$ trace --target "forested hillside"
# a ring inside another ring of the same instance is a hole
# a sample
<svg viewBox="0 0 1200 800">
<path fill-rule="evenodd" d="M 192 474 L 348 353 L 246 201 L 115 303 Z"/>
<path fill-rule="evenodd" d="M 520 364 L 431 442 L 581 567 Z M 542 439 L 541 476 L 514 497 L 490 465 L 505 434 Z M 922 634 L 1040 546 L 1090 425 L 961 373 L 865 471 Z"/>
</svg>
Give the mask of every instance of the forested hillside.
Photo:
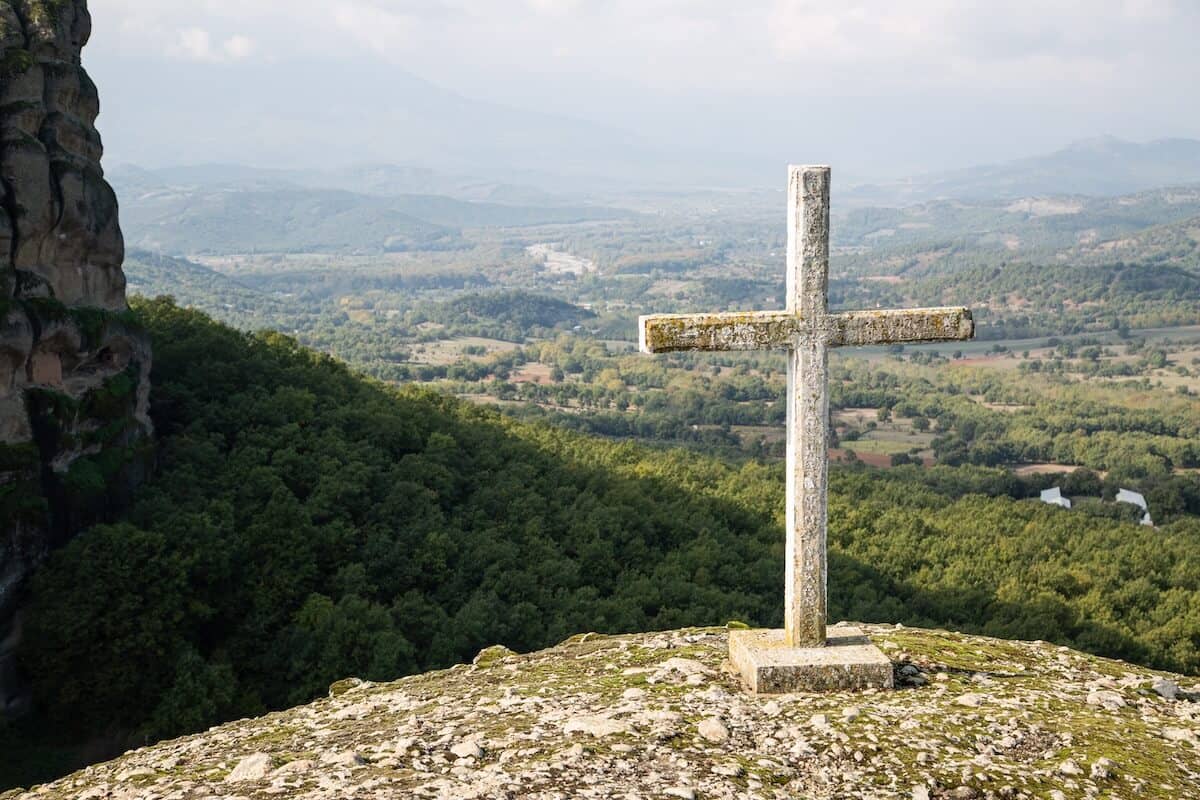
<svg viewBox="0 0 1200 800">
<path fill-rule="evenodd" d="M 537 648 L 581 631 L 642 630 L 737 620 L 778 625 L 781 616 L 783 472 L 779 464 L 724 462 L 689 452 L 656 450 L 518 421 L 428 390 L 387 388 L 278 334 L 242 334 L 162 299 L 136 306 L 156 345 L 152 412 L 162 447 L 159 472 L 132 508 L 57 551 L 33 582 L 21 658 L 36 691 L 37 716 L 5 736 L 11 780 L 57 772 L 78 752 L 45 761 L 47 748 L 104 736 L 118 744 L 147 741 L 310 699 L 341 677 L 388 678 L 465 659 L 497 641 L 518 650 Z M 966 466 L 956 469 L 834 470 L 831 504 L 830 602 L 832 618 L 897 621 L 1051 641 L 1194 674 L 1200 672 L 1200 568 L 1191 557 L 1200 541 L 1200 520 L 1186 515 L 1157 530 L 1009 498 L 1013 477 L 1005 471 Z"/>
</svg>

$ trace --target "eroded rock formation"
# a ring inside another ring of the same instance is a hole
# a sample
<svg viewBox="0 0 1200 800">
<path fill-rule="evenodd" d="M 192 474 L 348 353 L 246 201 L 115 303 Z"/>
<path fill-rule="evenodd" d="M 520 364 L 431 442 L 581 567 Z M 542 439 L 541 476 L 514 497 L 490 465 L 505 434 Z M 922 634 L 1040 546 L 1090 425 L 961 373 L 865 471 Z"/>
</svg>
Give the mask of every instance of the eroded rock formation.
<svg viewBox="0 0 1200 800">
<path fill-rule="evenodd" d="M 127 311 L 122 265 L 124 250 L 115 197 L 100 168 L 102 145 L 94 124 L 99 111 L 98 91 L 81 65 L 81 52 L 92 30 L 86 0 L 0 0 L 0 640 L 24 578 L 46 553 L 87 522 L 96 519 L 138 480 L 149 460 L 148 376 L 151 360 L 149 343 Z M 0 691 L 4 684 L 3 648 L 0 644 Z"/>
</svg>

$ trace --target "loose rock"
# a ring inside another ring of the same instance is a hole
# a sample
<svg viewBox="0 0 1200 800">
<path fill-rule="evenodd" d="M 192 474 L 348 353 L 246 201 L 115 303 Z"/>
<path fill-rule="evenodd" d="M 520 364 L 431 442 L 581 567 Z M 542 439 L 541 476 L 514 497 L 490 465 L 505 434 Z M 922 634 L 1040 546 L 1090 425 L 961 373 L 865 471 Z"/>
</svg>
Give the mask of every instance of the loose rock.
<svg viewBox="0 0 1200 800">
<path fill-rule="evenodd" d="M 631 732 L 630 724 L 626 721 L 614 719 L 603 714 L 576 717 L 567 722 L 563 728 L 563 733 L 569 735 L 575 733 L 585 733 L 597 738 L 617 734 Z"/>
<path fill-rule="evenodd" d="M 703 800 L 877 797 L 882 800 L 1047 800 L 1055 790 L 1070 798 L 1155 797 L 1173 787 L 1167 798 L 1183 800 L 1200 768 L 1200 711 L 1184 698 L 1166 702 L 1144 692 L 1158 675 L 1131 664 L 1114 677 L 1112 663 L 1039 645 L 905 629 L 903 651 L 922 663 L 956 662 L 948 681 L 922 691 L 804 694 L 781 697 L 750 696 L 722 666 L 728 656 L 724 631 L 697 630 L 569 642 L 559 648 L 377 684 L 364 684 L 334 698 L 145 748 L 42 787 L 18 800 L 138 799 L 337 800 L 342 797 L 477 800 L 617 800 L 694 797 Z M 1099 692 L 1129 693 L 1129 703 L 1120 711 L 1101 711 L 1084 700 Z M 966 679 L 980 705 L 961 705 Z M 891 627 L 864 626 L 871 636 L 886 640 Z M 232 769 L 258 778 L 225 783 Z M 706 682 L 699 690 L 687 687 L 688 672 Z M 646 688 L 647 679 L 662 674 L 662 684 Z M 272 762 L 302 756 L 271 770 Z"/>
<path fill-rule="evenodd" d="M 268 754 L 259 752 L 244 757 L 224 779 L 228 782 L 237 782 L 262 779 L 272 770 L 272 759 Z"/>
<path fill-rule="evenodd" d="M 1179 694 L 1179 685 L 1174 681 L 1169 679 L 1161 678 L 1152 683 L 1152 690 L 1161 697 L 1168 700 L 1176 700 Z"/>
<path fill-rule="evenodd" d="M 1100 706 L 1112 710 L 1117 710 L 1126 707 L 1127 703 L 1125 699 L 1119 693 L 1108 690 L 1098 690 L 1088 694 L 1086 701 L 1089 705 Z"/>
<path fill-rule="evenodd" d="M 451 753 L 459 758 L 482 758 L 484 754 L 483 748 L 475 740 L 467 740 L 455 744 L 450 749 Z"/>
<path fill-rule="evenodd" d="M 705 739 L 711 742 L 723 742 L 729 739 L 730 734 L 728 729 L 719 719 L 712 716 L 701 721 L 698 726 L 698 733 Z"/>
<path fill-rule="evenodd" d="M 689 787 L 670 787 L 665 790 L 664 794 L 680 798 L 683 800 L 696 800 L 696 794 L 695 790 Z"/>
</svg>

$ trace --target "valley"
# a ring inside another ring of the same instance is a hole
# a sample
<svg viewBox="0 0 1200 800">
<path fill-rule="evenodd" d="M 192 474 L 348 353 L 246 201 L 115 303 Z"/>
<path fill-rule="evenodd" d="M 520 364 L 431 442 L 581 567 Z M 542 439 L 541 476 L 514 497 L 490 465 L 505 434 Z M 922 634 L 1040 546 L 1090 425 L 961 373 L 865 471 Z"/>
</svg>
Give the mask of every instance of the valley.
<svg viewBox="0 0 1200 800">
<path fill-rule="evenodd" d="M 131 290 L 144 295 L 166 294 L 246 330 L 273 327 L 389 383 L 423 383 L 475 403 L 493 404 L 522 419 L 543 419 L 578 430 L 657 445 L 678 445 L 735 458 L 781 457 L 783 357 L 767 354 L 648 357 L 632 352 L 639 313 L 778 307 L 782 293 L 782 233 L 755 195 L 729 195 L 719 204 L 707 195 L 679 196 L 667 211 L 624 218 L 515 228 L 465 227 L 458 232 L 466 246 L 453 252 L 236 254 L 169 260 L 134 251 L 128 267 Z M 970 304 L 978 322 L 976 341 L 946 346 L 875 348 L 835 354 L 836 458 L 881 467 L 967 463 L 1014 468 L 1030 464 L 1098 470 L 1144 489 L 1187 478 L 1200 464 L 1188 415 L 1200 415 L 1200 265 L 1192 251 L 1180 252 L 1177 264 L 1164 264 L 1153 249 L 1135 251 L 1133 261 L 1094 265 L 1042 249 L 1049 266 L 1031 260 L 993 261 L 988 238 L 1012 230 L 1024 242 L 1062 218 L 1097 232 L 1098 239 L 1141 236 L 1171 214 L 1185 218 L 1200 210 L 1200 191 L 1174 187 L 1115 198 L 1053 197 L 968 206 L 963 202 L 891 209 L 853 209 L 835 220 L 830 302 L 837 308 Z M 941 267 L 876 275 L 862 265 L 894 263 L 899 252 L 932 251 L 957 238 Z M 1049 421 L 1099 413 L 1099 425 Z M 846 407 L 889 416 L 887 420 L 844 415 Z M 881 229 L 904 232 L 903 243 L 869 233 Z M 1200 513 L 1200 503 L 1175 499 L 1167 504 Z M 1026 472 L 1029 493 L 1044 479 Z M 174 275 L 207 274 L 182 285 Z M 963 238 L 967 229 L 989 231 L 981 238 Z M 1128 422 L 1136 415 L 1150 415 L 1156 422 Z"/>
<path fill-rule="evenodd" d="M 31 584 L 24 652 L 40 713 L 0 739 L 22 764 L 2 779 L 25 783 L 94 758 L 98 730 L 113 749 L 307 701 L 347 674 L 377 680 L 461 662 L 491 643 L 532 651 L 584 629 L 612 632 L 743 621 L 778 625 L 785 360 L 776 353 L 642 355 L 635 350 L 638 314 L 779 307 L 782 295 L 783 226 L 760 194 L 679 194 L 663 202 L 582 202 L 587 220 L 532 206 L 501 210 L 463 198 L 403 223 L 422 237 L 392 248 L 372 194 L 356 193 L 349 225 L 312 226 L 312 210 L 282 210 L 256 248 L 239 247 L 220 221 L 246 207 L 235 188 L 223 206 L 189 202 L 173 255 L 131 247 L 124 265 L 135 312 L 155 342 L 151 414 L 160 438 L 160 469 L 132 506 L 55 553 Z M 1194 247 L 1157 249 L 1160 225 L 1109 202 L 1073 198 L 979 205 L 969 223 L 943 210 L 851 211 L 835 221 L 830 301 L 837 309 L 962 302 L 976 309 L 978 340 L 947 345 L 875 347 L 832 355 L 831 615 L 1050 641 L 1187 674 L 1200 673 L 1200 577 L 1190 556 L 1200 535 L 1200 274 Z M 1037 238 L 1060 215 L 1133 248 L 1125 260 L 1092 264 L 1069 235 Z M 1155 519 L 1150 528 L 1115 497 L 1121 488 L 1143 493 Z M 128 216 L 131 242 L 152 243 L 157 235 L 136 211 Z M 1052 486 L 1077 501 L 1070 512 L 1037 501 Z M 129 666 L 126 652 L 171 654 Z M 137 613 L 108 613 L 137 596 Z M 87 672 L 64 669 L 86 657 Z"/>
</svg>

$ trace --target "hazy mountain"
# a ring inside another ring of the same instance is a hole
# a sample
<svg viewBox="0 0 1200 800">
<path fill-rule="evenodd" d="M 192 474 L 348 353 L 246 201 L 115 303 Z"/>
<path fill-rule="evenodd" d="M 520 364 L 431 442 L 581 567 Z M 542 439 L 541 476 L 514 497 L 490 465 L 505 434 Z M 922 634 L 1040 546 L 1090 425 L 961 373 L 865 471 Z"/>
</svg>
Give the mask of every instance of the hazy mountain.
<svg viewBox="0 0 1200 800">
<path fill-rule="evenodd" d="M 1188 139 L 1166 139 L 1142 143 L 1129 142 L 1109 137 L 1099 137 L 1074 143 L 1054 153 L 1002 163 L 918 176 L 902 181 L 857 186 L 842 194 L 840 199 L 858 205 L 904 205 L 937 199 L 992 200 L 1049 194 L 1064 195 L 1114 196 L 1154 188 L 1200 181 L 1200 141 Z"/>
<path fill-rule="evenodd" d="M 210 80 L 208 65 L 170 62 L 154 73 L 140 76 L 137 87 L 116 84 L 114 106 L 138 103 L 138 126 L 127 126 L 126 117 L 116 116 L 107 121 L 106 135 L 123 143 L 117 155 L 151 164 L 260 162 L 266 142 L 271 164 L 299 166 L 398 163 L 472 177 L 471 181 L 535 185 L 556 192 L 626 185 L 737 185 L 739 168 L 727 159 L 717 163 L 683 143 L 655 144 L 619 128 L 539 110 L 518 109 L 498 103 L 470 98 L 399 70 L 389 70 L 385 84 L 376 79 L 351 80 L 340 65 L 314 59 L 303 64 L 254 63 L 238 66 L 245 94 L 232 102 L 223 84 Z M 126 96 L 126 92 L 156 97 L 152 107 Z M 434 186 L 405 191 L 442 191 Z M 227 111 L 218 117 L 211 112 L 219 107 Z"/>
<path fill-rule="evenodd" d="M 633 211 L 584 205 L 552 205 L 544 206 L 470 202 L 441 195 L 419 194 L 372 195 L 336 189 L 312 188 L 291 182 L 297 173 L 224 165 L 152 171 L 129 167 L 114 171 L 110 176 L 121 200 L 122 226 L 129 246 L 168 253 L 324 252 L 367 252 L 456 249 L 463 246 L 460 229 L 483 227 L 516 227 L 632 217 Z M 493 186 L 490 193 L 503 192 L 503 187 Z"/>
<path fill-rule="evenodd" d="M 144 192 L 173 187 L 243 189 L 271 189 L 293 187 L 342 190 L 356 193 L 389 196 L 407 194 L 440 195 L 460 200 L 516 205 L 558 206 L 580 203 L 583 193 L 552 193 L 532 185 L 511 183 L 452 173 L 427 167 L 397 164 L 369 164 L 321 169 L 275 169 L 223 163 L 176 166 L 150 169 L 130 164 L 121 164 L 108 170 L 109 180 L 125 192 Z"/>
<path fill-rule="evenodd" d="M 997 245 L 1007 240 L 1011 249 L 1038 239 L 1043 244 L 1062 246 L 1099 241 L 1200 215 L 1200 185 L 1154 189 L 1111 197 L 1062 194 L 1051 194 L 982 200 L 936 200 L 898 207 L 872 207 L 835 210 L 835 243 L 842 246 L 873 246 L 906 244 L 935 238 L 975 241 L 980 237 L 992 237 Z"/>
<path fill-rule="evenodd" d="M 385 200 L 342 192 L 318 190 L 166 190 L 133 196 L 122 205 L 123 225 L 128 245 L 164 253 L 208 253 L 369 251 L 454 248 L 461 245 L 457 231 L 412 216 L 387 204 Z"/>
<path fill-rule="evenodd" d="M 832 228 L 840 269 L 877 274 L 941 274 L 983 264 L 994 265 L 1017 261 L 1051 264 L 1092 265 L 1125 262 L 1151 263 L 1191 268 L 1200 266 L 1200 183 L 1109 197 L 1074 195 L 1046 195 L 982 201 L 944 199 L 898 207 L 851 207 L 835 212 Z"/>
</svg>

